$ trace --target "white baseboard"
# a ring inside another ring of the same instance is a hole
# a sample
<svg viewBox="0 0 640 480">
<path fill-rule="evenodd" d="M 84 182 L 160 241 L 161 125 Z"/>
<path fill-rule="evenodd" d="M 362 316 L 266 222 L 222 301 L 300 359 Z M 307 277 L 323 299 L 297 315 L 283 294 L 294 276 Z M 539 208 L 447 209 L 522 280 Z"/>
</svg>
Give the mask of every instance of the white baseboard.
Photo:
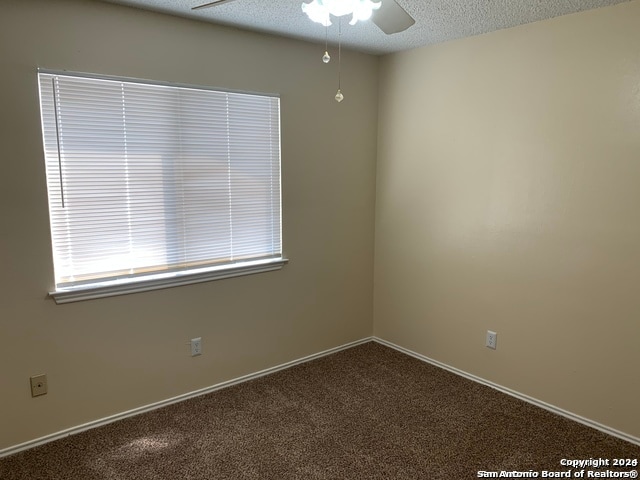
<svg viewBox="0 0 640 480">
<path fill-rule="evenodd" d="M 23 443 L 0 450 L 0 458 L 72 435 L 137 415 L 203 395 L 228 387 L 264 376 L 344 350 L 372 341 L 373 337 L 367 337 L 362 339 L 279 365 L 201 389 L 147 405 L 73 427 Z"/>
<path fill-rule="evenodd" d="M 473 381 L 490 387 L 504 393 L 574 421 L 596 429 L 605 433 L 640 446 L 640 438 L 636 437 L 565 410 L 529 396 L 502 386 L 425 356 L 380 338 L 373 336 L 373 341 L 396 350 L 400 352 Z"/>
<path fill-rule="evenodd" d="M 75 434 L 170 405 L 264 376 L 350 348 L 373 341 L 468 379 L 495 389 L 499 391 L 572 420 L 629 442 L 640 445 L 640 438 L 631 435 L 617 430 L 536 399 L 455 368 L 377 337 L 367 337 L 362 339 L 263 370 L 211 386 L 137 408 L 83 424 L 0 450 L 0 458 Z"/>
</svg>

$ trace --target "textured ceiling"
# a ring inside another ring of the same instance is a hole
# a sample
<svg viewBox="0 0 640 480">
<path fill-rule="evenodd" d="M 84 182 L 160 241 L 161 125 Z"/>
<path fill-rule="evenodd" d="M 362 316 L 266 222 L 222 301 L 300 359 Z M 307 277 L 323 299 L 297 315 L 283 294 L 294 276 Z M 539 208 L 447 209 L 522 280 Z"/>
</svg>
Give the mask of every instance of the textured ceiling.
<svg viewBox="0 0 640 480">
<path fill-rule="evenodd" d="M 630 0 L 395 0 L 416 19 L 416 24 L 403 32 L 387 36 L 369 21 L 350 26 L 347 21 L 342 29 L 342 41 L 344 46 L 367 53 L 383 54 L 480 34 L 563 15 L 624 2 Z M 191 11 L 192 7 L 211 0 L 102 0 L 109 2 L 193 18 L 208 22 L 281 35 L 324 44 L 326 28 L 309 20 L 301 9 L 302 0 L 239 0 L 206 9 Z M 329 42 L 334 44 L 337 37 L 337 23 L 328 28 Z"/>
</svg>

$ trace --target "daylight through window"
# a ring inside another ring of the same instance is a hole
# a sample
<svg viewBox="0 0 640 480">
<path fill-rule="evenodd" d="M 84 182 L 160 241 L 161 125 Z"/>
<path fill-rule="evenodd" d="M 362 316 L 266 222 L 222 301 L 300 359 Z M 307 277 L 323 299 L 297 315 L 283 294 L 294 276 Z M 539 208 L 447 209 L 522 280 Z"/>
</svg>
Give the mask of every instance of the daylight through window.
<svg viewBox="0 0 640 480">
<path fill-rule="evenodd" d="M 282 265 L 281 232 L 280 143 L 279 97 L 227 92 L 201 88 L 40 71 L 39 81 L 56 291 L 63 292 L 184 277 L 196 273 L 199 279 L 229 275 L 230 271 L 248 269 L 247 273 Z"/>
</svg>

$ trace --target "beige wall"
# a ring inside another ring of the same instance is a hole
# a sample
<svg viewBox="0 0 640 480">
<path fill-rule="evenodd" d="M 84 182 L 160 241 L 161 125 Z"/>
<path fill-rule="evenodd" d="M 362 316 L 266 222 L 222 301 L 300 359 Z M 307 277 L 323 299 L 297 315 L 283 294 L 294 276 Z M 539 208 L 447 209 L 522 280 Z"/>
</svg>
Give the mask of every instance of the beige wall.
<svg viewBox="0 0 640 480">
<path fill-rule="evenodd" d="M 345 51 L 342 83 L 346 99 L 340 106 L 333 99 L 337 85 L 337 65 L 321 63 L 323 46 L 262 35 L 96 2 L 65 0 L 1 0 L 0 7 L 1 110 L 0 241 L 0 449 L 116 413 L 156 402 L 371 335 L 378 58 Z M 281 94 L 282 119 L 283 245 L 290 262 L 282 271 L 164 290 L 58 306 L 46 296 L 53 279 L 44 166 L 40 131 L 36 71 L 38 67 L 91 72 Z M 49 395 L 30 398 L 29 375 L 48 373 Z M 204 355 L 190 358 L 187 341 L 202 335 Z"/>
<path fill-rule="evenodd" d="M 322 47 L 125 8 L 81 0 L 3 0 L 0 6 L 1 105 L 0 246 L 0 450 L 54 432 L 188 392 L 368 336 L 372 332 L 389 341 L 627 433 L 640 437 L 640 418 L 637 413 L 639 348 L 640 196 L 640 1 L 384 57 L 378 85 L 378 59 L 346 51 L 343 83 L 346 99 L 340 106 L 334 101 L 336 68 L 319 63 Z M 291 262 L 282 271 L 139 294 L 57 306 L 46 295 L 53 283 L 36 79 L 37 66 L 282 94 L 284 249 Z M 51 393 L 33 400 L 29 395 L 28 376 L 46 371 Z M 194 336 L 203 336 L 205 355 L 191 359 L 186 342 Z M 487 328 L 499 332 L 498 351 L 483 346 Z M 376 270 L 373 276 L 374 206 L 376 202 Z M 376 129 L 379 106 L 377 185 L 375 192 Z"/>
<path fill-rule="evenodd" d="M 640 129 L 640 0 L 628 3 L 385 57 L 380 70 L 378 169 L 377 180 L 374 334 L 393 343 L 640 438 L 640 375 Z M 487 329 L 498 331 L 498 350 L 483 347 Z"/>
</svg>

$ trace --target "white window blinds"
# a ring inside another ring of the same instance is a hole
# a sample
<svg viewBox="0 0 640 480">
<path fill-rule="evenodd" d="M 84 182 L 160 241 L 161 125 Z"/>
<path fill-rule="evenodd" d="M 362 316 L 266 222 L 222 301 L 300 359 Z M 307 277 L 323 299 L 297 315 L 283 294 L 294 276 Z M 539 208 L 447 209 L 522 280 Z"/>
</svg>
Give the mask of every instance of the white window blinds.
<svg viewBox="0 0 640 480">
<path fill-rule="evenodd" d="M 153 274 L 200 271 L 281 257 L 280 126 L 279 101 L 278 97 L 147 83 L 118 79 L 40 72 L 39 81 L 56 289 L 62 289 L 118 279 L 133 280 Z"/>
</svg>

